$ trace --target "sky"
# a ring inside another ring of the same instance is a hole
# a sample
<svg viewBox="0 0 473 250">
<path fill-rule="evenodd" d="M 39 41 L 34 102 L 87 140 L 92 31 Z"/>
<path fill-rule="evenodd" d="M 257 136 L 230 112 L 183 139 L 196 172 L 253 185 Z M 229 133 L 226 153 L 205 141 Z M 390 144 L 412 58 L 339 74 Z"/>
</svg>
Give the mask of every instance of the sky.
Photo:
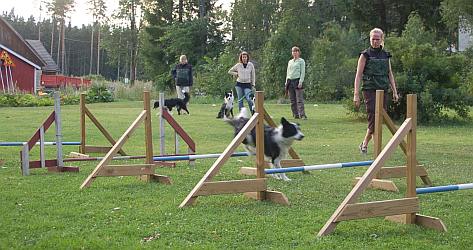
<svg viewBox="0 0 473 250">
<path fill-rule="evenodd" d="M 25 17 L 25 19 L 33 15 L 35 18 L 35 20 L 39 20 L 41 14 L 41 19 L 45 19 L 46 15 L 44 3 L 40 4 L 45 0 L 1 0 L 0 7 L 0 12 L 2 13 L 6 11 L 8 13 L 13 7 L 16 14 L 17 15 Z M 87 0 L 75 0 L 75 9 L 73 13 L 71 13 L 71 21 L 73 26 L 80 26 L 83 24 L 87 25 L 91 23 L 92 19 L 91 15 L 88 10 Z M 111 16 L 118 8 L 118 4 L 119 0 L 104 0 L 106 1 L 108 16 Z M 229 9 L 230 3 L 234 0 L 219 0 L 218 3 L 222 3 L 225 9 Z M 42 5 L 43 11 L 40 11 L 40 5 Z"/>
</svg>

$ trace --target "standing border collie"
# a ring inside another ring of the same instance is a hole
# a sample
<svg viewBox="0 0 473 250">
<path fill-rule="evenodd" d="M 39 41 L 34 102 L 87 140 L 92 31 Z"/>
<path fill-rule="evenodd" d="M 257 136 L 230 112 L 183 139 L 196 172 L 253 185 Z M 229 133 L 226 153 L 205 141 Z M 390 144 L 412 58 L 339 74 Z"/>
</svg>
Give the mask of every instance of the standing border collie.
<svg viewBox="0 0 473 250">
<path fill-rule="evenodd" d="M 232 119 L 234 116 L 233 112 L 233 108 L 234 96 L 232 91 L 230 92 L 225 93 L 224 100 L 224 101 L 221 106 L 220 110 L 216 118 L 221 118 L 228 117 L 231 115 Z"/>
<path fill-rule="evenodd" d="M 265 160 L 270 161 L 272 168 L 281 168 L 281 160 L 286 159 L 289 149 L 295 140 L 301 141 L 304 137 L 304 134 L 302 133 L 298 124 L 287 121 L 283 116 L 281 119 L 281 125 L 275 128 L 265 125 L 264 128 L 264 150 Z M 249 120 L 249 112 L 247 108 L 242 108 L 240 114 L 235 118 L 224 120 L 234 127 L 235 136 L 238 134 Z M 243 141 L 246 150 L 252 153 L 256 153 L 256 133 L 254 128 L 246 137 Z M 285 181 L 291 181 L 284 173 L 272 174 L 272 176 L 277 179 L 281 179 Z"/>
<path fill-rule="evenodd" d="M 188 115 L 189 113 L 189 112 L 187 108 L 188 101 L 189 103 L 190 95 L 186 92 L 184 92 L 185 99 L 175 98 L 165 99 L 164 102 L 164 107 L 165 105 L 170 112 L 171 112 L 174 107 L 176 107 L 179 115 L 181 114 L 181 110 L 183 110 L 187 112 Z M 154 109 L 158 108 L 159 106 L 159 100 L 154 102 Z"/>
</svg>

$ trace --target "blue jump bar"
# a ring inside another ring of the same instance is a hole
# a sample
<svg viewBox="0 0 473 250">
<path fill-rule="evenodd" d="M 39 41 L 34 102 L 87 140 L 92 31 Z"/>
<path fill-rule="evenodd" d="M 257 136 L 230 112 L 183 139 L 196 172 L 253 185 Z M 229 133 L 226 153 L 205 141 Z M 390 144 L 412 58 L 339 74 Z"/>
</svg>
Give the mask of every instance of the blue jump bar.
<svg viewBox="0 0 473 250">
<path fill-rule="evenodd" d="M 212 158 L 216 158 L 220 157 L 221 154 L 203 154 L 201 155 L 190 155 L 170 156 L 161 156 L 153 157 L 154 162 L 155 161 L 179 161 L 192 160 L 201 159 Z M 231 157 L 236 157 L 247 156 L 251 155 L 247 152 L 236 152 L 231 155 Z"/>
<path fill-rule="evenodd" d="M 473 183 L 468 183 L 466 184 L 448 185 L 444 186 L 440 186 L 421 188 L 417 188 L 416 191 L 417 194 L 423 194 L 441 192 L 445 192 L 452 191 L 469 189 L 473 189 Z"/>
<path fill-rule="evenodd" d="M 22 146 L 28 142 L 0 142 L 0 146 Z M 79 145 L 82 143 L 78 142 L 62 142 L 62 145 Z M 56 142 L 44 142 L 44 145 L 56 145 Z M 40 145 L 40 142 L 36 142 L 36 145 Z"/>
<path fill-rule="evenodd" d="M 315 170 L 320 170 L 338 168 L 345 168 L 352 167 L 367 166 L 371 165 L 373 162 L 371 159 L 370 161 L 352 162 L 341 163 L 329 164 L 315 165 L 307 166 L 293 167 L 283 168 L 279 168 L 265 169 L 265 174 L 285 173 L 292 172 L 310 171 Z"/>
</svg>

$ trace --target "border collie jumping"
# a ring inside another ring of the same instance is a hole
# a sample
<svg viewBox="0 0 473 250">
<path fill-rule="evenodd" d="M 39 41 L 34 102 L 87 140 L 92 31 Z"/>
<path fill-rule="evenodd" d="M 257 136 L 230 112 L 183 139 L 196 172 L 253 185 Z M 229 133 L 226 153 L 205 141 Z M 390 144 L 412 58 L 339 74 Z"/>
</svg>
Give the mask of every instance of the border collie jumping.
<svg viewBox="0 0 473 250">
<path fill-rule="evenodd" d="M 230 92 L 225 93 L 224 100 L 223 104 L 222 104 L 219 112 L 216 118 L 221 118 L 228 117 L 231 115 L 232 119 L 234 116 L 233 112 L 233 108 L 234 96 L 232 91 Z"/>
<path fill-rule="evenodd" d="M 304 137 L 304 134 L 302 133 L 298 124 L 287 121 L 284 117 L 281 117 L 281 126 L 275 128 L 265 125 L 264 128 L 264 150 L 265 160 L 271 162 L 271 168 L 281 168 L 281 160 L 286 159 L 289 149 L 295 140 L 301 141 Z M 234 127 L 235 136 L 238 134 L 249 120 L 249 112 L 247 108 L 242 108 L 240 113 L 237 117 L 230 119 L 226 118 L 224 120 Z M 250 134 L 247 135 L 243 142 L 247 151 L 252 153 L 256 153 L 256 136 L 255 129 L 253 129 Z M 286 181 L 291 181 L 284 173 L 279 173 L 277 174 L 272 174 L 272 177 Z"/>
<path fill-rule="evenodd" d="M 189 113 L 189 112 L 187 108 L 188 101 L 189 103 L 190 95 L 186 92 L 184 92 L 185 99 L 176 98 L 166 99 L 164 101 L 164 106 L 166 106 L 169 111 L 172 111 L 173 108 L 176 107 L 179 115 L 181 114 L 181 110 L 183 110 L 187 112 L 188 115 Z M 154 109 L 155 109 L 159 107 L 159 100 L 154 102 Z"/>
</svg>

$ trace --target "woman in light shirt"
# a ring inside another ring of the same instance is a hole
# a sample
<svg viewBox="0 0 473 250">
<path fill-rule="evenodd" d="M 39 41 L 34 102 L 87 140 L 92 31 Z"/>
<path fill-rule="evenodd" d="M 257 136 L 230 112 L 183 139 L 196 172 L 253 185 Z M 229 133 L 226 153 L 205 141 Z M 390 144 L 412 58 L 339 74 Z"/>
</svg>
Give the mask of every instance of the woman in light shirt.
<svg viewBox="0 0 473 250">
<path fill-rule="evenodd" d="M 293 47 L 291 50 L 293 58 L 288 62 L 286 79 L 285 88 L 289 93 L 291 104 L 291 108 L 294 119 L 307 119 L 305 112 L 304 105 L 303 88 L 303 84 L 305 76 L 305 62 L 300 56 L 300 49 L 297 47 Z"/>
<path fill-rule="evenodd" d="M 255 70 L 254 65 L 250 62 L 250 58 L 248 52 L 242 51 L 239 56 L 239 62 L 232 67 L 228 72 L 228 73 L 237 77 L 235 89 L 236 89 L 238 101 L 239 111 L 244 106 L 243 99 L 247 100 L 250 110 L 253 110 L 253 102 L 251 96 L 252 90 L 255 86 Z"/>
</svg>

